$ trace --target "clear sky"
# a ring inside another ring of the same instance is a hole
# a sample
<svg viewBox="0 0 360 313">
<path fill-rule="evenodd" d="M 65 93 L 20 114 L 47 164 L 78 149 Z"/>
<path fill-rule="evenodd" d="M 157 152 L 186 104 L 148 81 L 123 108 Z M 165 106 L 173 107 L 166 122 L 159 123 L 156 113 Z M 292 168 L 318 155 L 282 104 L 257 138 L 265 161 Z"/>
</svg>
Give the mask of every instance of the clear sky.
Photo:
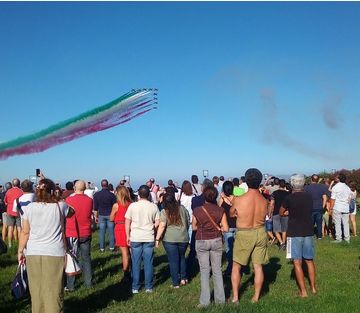
<svg viewBox="0 0 360 313">
<path fill-rule="evenodd" d="M 168 178 L 181 181 L 197 173 L 201 178 L 203 169 L 209 170 L 209 175 L 241 176 L 248 167 L 257 167 L 264 173 L 289 174 L 296 172 L 306 173 L 345 168 L 359 168 L 360 147 L 358 143 L 360 106 L 360 2 L 317 3 L 211 2 L 152 3 L 132 2 L 84 3 L 0 2 L 0 96 L 1 112 L 0 141 L 6 141 L 41 129 L 106 103 L 134 88 L 155 87 L 159 89 L 159 108 L 123 125 L 58 146 L 41 153 L 13 157 L 0 161 L 0 183 L 17 176 L 23 179 L 34 173 L 36 168 L 41 168 L 47 176 L 61 182 L 78 178 L 96 181 L 106 177 L 115 184 L 127 174 L 136 185 L 153 176 L 163 184 Z"/>
</svg>

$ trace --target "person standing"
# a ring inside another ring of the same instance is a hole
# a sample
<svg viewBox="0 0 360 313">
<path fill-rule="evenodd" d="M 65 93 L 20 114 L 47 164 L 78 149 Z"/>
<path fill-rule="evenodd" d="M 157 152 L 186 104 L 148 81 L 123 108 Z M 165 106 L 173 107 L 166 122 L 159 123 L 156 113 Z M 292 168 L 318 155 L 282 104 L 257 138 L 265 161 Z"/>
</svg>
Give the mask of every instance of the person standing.
<svg viewBox="0 0 360 313">
<path fill-rule="evenodd" d="M 74 190 L 74 194 L 66 198 L 66 202 L 74 211 L 76 213 L 66 219 L 66 238 L 68 247 L 76 257 L 80 255 L 81 264 L 80 264 L 83 272 L 85 287 L 92 287 L 91 251 L 91 232 L 93 200 L 91 198 L 84 194 L 86 188 L 86 184 L 84 180 L 79 180 L 75 183 Z M 68 274 L 67 279 L 66 291 L 74 291 L 75 276 L 69 276 Z"/>
<path fill-rule="evenodd" d="M 20 188 L 20 181 L 17 177 L 12 180 L 12 188 L 8 189 L 5 195 L 4 202 L 7 207 L 7 215 L 6 219 L 8 230 L 8 245 L 10 248 L 12 244 L 13 232 L 16 233 L 15 234 L 15 241 L 17 241 L 18 234 L 21 232 L 21 219 L 18 213 L 19 212 L 14 212 L 13 209 L 14 201 L 24 194 L 23 193 L 23 192 Z M 16 228 L 15 232 L 14 232 L 14 227 L 17 227 Z"/>
<path fill-rule="evenodd" d="M 141 262 L 143 261 L 144 265 L 145 281 L 145 288 L 147 293 L 151 293 L 153 290 L 153 259 L 155 232 L 159 224 L 159 219 L 160 215 L 157 205 L 149 201 L 150 191 L 149 187 L 145 185 L 141 185 L 138 191 L 139 201 L 130 204 L 125 215 L 125 227 L 128 244 L 131 248 L 132 268 L 132 294 L 138 294 L 140 287 L 140 278 Z"/>
<path fill-rule="evenodd" d="M 352 226 L 353 236 L 357 237 L 357 229 L 356 220 L 357 206 L 356 201 L 357 195 L 356 184 L 353 182 L 349 184 L 349 186 L 351 190 L 350 211 L 349 209 L 350 217 L 350 221 Z"/>
<path fill-rule="evenodd" d="M 26 262 L 30 293 L 31 297 L 31 309 L 32 313 L 54 313 L 63 312 L 63 277 L 65 261 L 65 250 L 63 224 L 65 217 L 70 211 L 64 202 L 58 202 L 54 195 L 55 185 L 53 181 L 49 179 L 41 179 L 37 188 L 35 201 L 24 207 L 24 213 L 22 219 L 22 228 L 18 250 L 18 261 L 21 262 L 26 258 Z M 24 253 L 26 247 L 26 256 Z"/>
<path fill-rule="evenodd" d="M 199 180 L 197 175 L 192 175 L 191 178 L 191 182 L 193 190 L 193 194 L 196 196 L 200 196 L 202 192 L 202 186 L 203 185 L 199 184 Z"/>
<path fill-rule="evenodd" d="M 281 250 L 286 250 L 286 238 L 288 222 L 288 216 L 280 216 L 279 211 L 283 201 L 289 193 L 286 189 L 286 185 L 285 180 L 281 179 L 279 182 L 279 188 L 272 193 L 270 197 L 271 201 L 270 202 L 270 218 L 272 218 L 273 226 L 273 231 L 280 245 L 279 248 Z"/>
<path fill-rule="evenodd" d="M 314 173 L 311 177 L 311 184 L 304 187 L 304 191 L 310 193 L 313 201 L 313 210 L 312 214 L 313 222 L 316 226 L 316 235 L 317 239 L 322 239 L 322 232 L 323 212 L 326 207 L 327 198 L 326 193 L 327 187 L 323 184 L 319 184 L 319 176 Z"/>
<path fill-rule="evenodd" d="M 217 204 L 224 209 L 226 215 L 229 228 L 228 232 L 224 232 L 223 237 L 224 235 L 224 245 L 226 257 L 228 263 L 225 272 L 226 277 L 231 275 L 233 260 L 233 248 L 236 232 L 236 217 L 230 217 L 230 209 L 232 205 L 232 201 L 234 197 L 233 194 L 233 183 L 230 181 L 225 181 L 222 187 L 223 191 Z"/>
<path fill-rule="evenodd" d="M 291 176 L 290 181 L 293 188 L 292 193 L 284 199 L 283 205 L 280 209 L 280 215 L 287 215 L 289 218 L 288 223 L 287 258 L 293 259 L 294 270 L 301 297 L 308 297 L 307 290 L 306 290 L 302 265 L 304 259 L 306 264 L 312 293 L 315 295 L 316 291 L 314 254 L 315 256 L 313 222 L 312 216 L 313 208 L 313 202 L 311 194 L 304 191 L 305 176 L 301 174 L 296 174 Z"/>
<path fill-rule="evenodd" d="M 267 202 L 260 192 L 259 187 L 262 180 L 262 174 L 258 169 L 252 168 L 246 171 L 245 176 L 249 191 L 240 197 L 234 197 L 230 211 L 230 217 L 236 217 L 237 234 L 236 234 L 233 255 L 233 264 L 231 277 L 233 296 L 232 302 L 237 303 L 239 299 L 239 290 L 241 277 L 240 275 L 241 267 L 246 266 L 251 258 L 253 264 L 255 277 L 254 282 L 255 292 L 251 302 L 257 302 L 259 298 L 264 279 L 264 275 L 262 265 L 268 262 L 267 237 L 264 225 L 266 216 L 268 211 L 267 206 Z"/>
<path fill-rule="evenodd" d="M 158 231 L 157 231 L 155 244 L 157 249 L 159 246 L 159 242 L 163 234 L 163 244 L 168 258 L 173 288 L 178 288 L 182 285 L 184 285 L 188 282 L 186 272 L 185 254 L 189 241 L 189 236 L 188 232 L 189 226 L 189 214 L 186 208 L 177 202 L 173 193 L 168 193 L 164 195 L 164 208 L 160 214 L 160 222 Z M 191 184 L 190 189 L 191 191 Z"/>
<path fill-rule="evenodd" d="M 110 217 L 110 221 L 113 221 L 115 224 L 114 232 L 115 236 L 115 242 L 116 246 L 120 248 L 122 259 L 122 266 L 124 274 L 124 278 L 127 279 L 130 277 L 130 270 L 129 272 L 130 264 L 130 254 L 127 237 L 126 238 L 125 221 L 125 215 L 129 206 L 132 202 L 131 198 L 130 193 L 127 187 L 119 185 L 116 190 L 117 203 L 113 204 L 112 211 Z"/>
<path fill-rule="evenodd" d="M 25 207 L 29 204 L 34 201 L 35 196 L 33 188 L 33 182 L 32 182 L 26 178 L 25 180 L 21 182 L 21 190 L 23 191 L 23 195 L 18 198 L 14 200 L 13 207 L 13 212 L 17 213 L 21 217 L 23 214 L 24 207 Z"/>
<path fill-rule="evenodd" d="M 109 247 L 110 251 L 114 251 L 115 240 L 114 239 L 114 222 L 110 221 L 110 216 L 113 204 L 117 203 L 116 202 L 116 197 L 109 189 L 109 185 L 108 180 L 104 179 L 101 182 L 102 189 L 94 194 L 94 203 L 95 219 L 96 223 L 99 223 L 99 240 L 100 252 L 105 252 L 105 239 L 106 229 L 108 230 L 109 238 Z"/>
<path fill-rule="evenodd" d="M 333 221 L 335 225 L 335 232 L 336 240 L 331 243 L 342 243 L 342 235 L 344 235 L 344 240 L 348 243 L 350 243 L 349 215 L 349 210 L 350 202 L 352 195 L 350 188 L 346 184 L 346 177 L 344 173 L 339 173 L 335 179 L 336 184 L 332 187 L 331 192 L 331 200 L 330 209 L 333 213 L 332 212 Z M 344 234 L 342 232 L 342 226 L 343 228 Z"/>
<path fill-rule="evenodd" d="M 191 225 L 192 233 L 191 231 L 190 243 L 189 247 L 190 247 L 188 255 L 186 260 L 187 276 L 189 278 L 190 278 L 193 272 L 194 265 L 196 256 L 196 250 L 195 246 L 196 242 L 196 230 L 193 230 Z M 205 199 L 203 193 L 202 195 L 203 191 L 206 187 L 213 187 L 213 185 L 212 181 L 206 178 L 205 178 L 202 185 L 200 185 L 201 187 L 200 194 L 196 196 L 194 196 L 191 200 L 191 210 L 193 211 L 196 207 L 200 207 L 201 206 L 205 203 Z"/>
<path fill-rule="evenodd" d="M 222 242 L 222 232 L 228 232 L 229 229 L 225 212 L 223 208 L 217 205 L 217 201 L 218 193 L 216 187 L 212 186 L 204 188 L 203 193 L 205 201 L 204 205 L 194 208 L 193 215 L 192 226 L 195 231 L 196 229 L 196 241 L 195 245 L 200 269 L 201 291 L 198 307 L 207 307 L 210 303 L 210 287 L 209 285 L 210 271 L 212 272 L 214 291 L 214 299 L 215 303 L 220 304 L 225 303 L 225 296 L 223 284 L 223 278 L 221 268 L 221 263 L 223 247 Z"/>
</svg>

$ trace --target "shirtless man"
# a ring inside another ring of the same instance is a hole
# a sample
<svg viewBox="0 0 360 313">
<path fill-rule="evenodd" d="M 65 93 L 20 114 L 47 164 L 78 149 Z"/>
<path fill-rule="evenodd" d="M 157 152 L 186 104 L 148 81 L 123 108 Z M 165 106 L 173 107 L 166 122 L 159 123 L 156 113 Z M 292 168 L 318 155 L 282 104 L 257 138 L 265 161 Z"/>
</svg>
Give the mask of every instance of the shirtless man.
<svg viewBox="0 0 360 313">
<path fill-rule="evenodd" d="M 251 258 L 254 268 L 255 280 L 254 278 L 255 293 L 252 298 L 252 302 L 257 302 L 259 298 L 264 279 L 264 277 L 262 265 L 268 262 L 267 241 L 267 235 L 264 226 L 266 215 L 268 211 L 267 206 L 267 202 L 258 189 L 262 179 L 262 174 L 258 169 L 253 168 L 246 170 L 245 179 L 249 189 L 247 193 L 239 197 L 234 197 L 232 206 L 230 210 L 230 216 L 236 216 L 237 233 L 234 245 L 232 274 L 231 275 L 233 297 L 232 302 L 237 304 L 239 297 L 239 290 L 241 277 L 240 275 L 241 265 L 246 266 Z"/>
</svg>

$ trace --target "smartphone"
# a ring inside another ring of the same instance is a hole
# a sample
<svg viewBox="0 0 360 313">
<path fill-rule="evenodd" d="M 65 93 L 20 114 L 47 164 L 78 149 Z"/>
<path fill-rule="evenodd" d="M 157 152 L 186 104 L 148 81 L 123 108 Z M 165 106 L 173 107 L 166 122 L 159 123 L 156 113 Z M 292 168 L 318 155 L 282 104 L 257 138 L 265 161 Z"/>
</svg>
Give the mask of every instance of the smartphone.
<svg viewBox="0 0 360 313">
<path fill-rule="evenodd" d="M 40 175 L 40 169 L 36 169 L 36 177 L 39 177 Z"/>
</svg>

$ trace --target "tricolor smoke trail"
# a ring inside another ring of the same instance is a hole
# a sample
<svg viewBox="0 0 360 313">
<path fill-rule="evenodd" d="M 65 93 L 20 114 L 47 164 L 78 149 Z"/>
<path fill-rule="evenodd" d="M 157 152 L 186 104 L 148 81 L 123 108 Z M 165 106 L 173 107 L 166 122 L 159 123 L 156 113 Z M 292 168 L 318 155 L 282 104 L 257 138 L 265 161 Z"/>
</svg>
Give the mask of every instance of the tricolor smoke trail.
<svg viewBox="0 0 360 313">
<path fill-rule="evenodd" d="M 157 100 L 156 95 L 157 89 L 146 89 L 134 90 L 134 88 L 131 92 L 127 93 L 111 102 L 74 117 L 58 123 L 45 129 L 26 136 L 22 136 L 10 141 L 0 143 L 0 159 L 5 159 L 11 156 L 41 152 L 57 145 L 62 144 L 87 135 L 110 128 L 129 121 L 153 109 L 156 109 Z"/>
</svg>

